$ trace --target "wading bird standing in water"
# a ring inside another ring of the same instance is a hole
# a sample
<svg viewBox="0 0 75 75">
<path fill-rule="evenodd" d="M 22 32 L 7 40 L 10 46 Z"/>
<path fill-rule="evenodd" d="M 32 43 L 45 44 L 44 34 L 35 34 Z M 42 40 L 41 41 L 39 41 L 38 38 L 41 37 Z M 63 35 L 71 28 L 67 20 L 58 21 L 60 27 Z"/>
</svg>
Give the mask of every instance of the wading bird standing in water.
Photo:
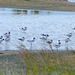
<svg viewBox="0 0 75 75">
<path fill-rule="evenodd" d="M 65 35 L 69 37 L 69 38 L 72 37 L 72 33 Z"/>
<path fill-rule="evenodd" d="M 71 40 L 68 38 L 65 39 L 66 47 L 68 50 L 68 44 Z"/>
<path fill-rule="evenodd" d="M 23 41 L 25 40 L 25 37 L 21 37 L 23 38 L 19 38 L 18 40 Z"/>
<path fill-rule="evenodd" d="M 2 37 L 4 36 L 0 36 L 0 39 L 4 38 Z"/>
<path fill-rule="evenodd" d="M 52 38 L 51 40 L 46 42 L 46 43 L 50 44 L 54 43 L 53 42 Z"/>
<path fill-rule="evenodd" d="M 26 41 L 30 43 L 30 50 L 32 50 L 32 44 L 35 40 L 35 36 L 32 40 L 28 40 Z"/>
<path fill-rule="evenodd" d="M 0 43 L 3 43 L 1 42 L 5 39 L 0 39 Z"/>
<path fill-rule="evenodd" d="M 10 43 L 10 37 L 10 32 L 4 34 L 5 40 L 4 38 L 5 42 L 5 50 L 9 50 L 10 45 L 9 47 L 10 44 L 8 46 L 8 43 Z"/>
<path fill-rule="evenodd" d="M 53 46 L 57 48 L 57 52 L 58 51 L 58 47 L 59 48 L 61 44 L 60 40 L 59 40 L 56 42 L 58 43 Z"/>
<path fill-rule="evenodd" d="M 10 36 L 10 32 L 6 33 L 5 32 L 4 36 L 9 38 Z"/>
<path fill-rule="evenodd" d="M 50 36 L 47 34 L 40 34 L 43 36 L 39 39 L 46 40 L 48 40 L 46 39 Z"/>
<path fill-rule="evenodd" d="M 27 29 L 27 27 L 23 27 L 25 28 L 21 28 L 23 32 L 24 30 L 24 33 Z"/>
</svg>

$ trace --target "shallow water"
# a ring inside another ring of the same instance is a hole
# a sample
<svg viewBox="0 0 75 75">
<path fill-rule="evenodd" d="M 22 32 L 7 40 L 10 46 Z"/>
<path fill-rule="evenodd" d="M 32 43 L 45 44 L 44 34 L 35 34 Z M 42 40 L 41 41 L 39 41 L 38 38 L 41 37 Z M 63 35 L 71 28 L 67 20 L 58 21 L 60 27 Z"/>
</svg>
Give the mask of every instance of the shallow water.
<svg viewBox="0 0 75 75">
<path fill-rule="evenodd" d="M 0 8 L 0 35 L 4 35 L 3 34 L 10 31 L 11 33 L 10 41 L 8 42 L 2 41 L 4 42 L 0 43 L 0 50 L 18 50 L 17 48 L 17 44 L 18 46 L 20 42 L 21 43 L 25 45 L 29 50 L 30 46 L 30 43 L 26 41 L 34 37 L 36 38 L 35 41 L 32 46 L 32 49 L 40 49 L 46 47 L 44 48 L 49 48 L 48 43 L 47 45 L 46 41 L 44 41 L 38 38 L 42 37 L 41 36 L 40 34 L 49 34 L 49 36 L 47 40 L 53 39 L 53 43 L 52 45 L 56 44 L 57 40 L 61 40 L 61 47 L 58 49 L 62 49 L 64 50 L 66 46 L 65 41 L 64 41 L 67 37 L 66 35 L 70 33 L 70 32 L 73 33 L 73 36 L 70 38 L 71 40 L 68 44 L 69 49 L 75 49 L 75 32 L 71 29 L 75 27 L 75 12 L 71 12 L 59 11 L 41 10 L 30 10 L 24 9 L 4 8 Z M 25 41 L 21 42 L 17 39 L 21 37 L 25 37 Z M 22 31 L 21 28 L 26 26 L 27 27 L 27 31 L 25 32 Z M 53 45 L 53 49 L 57 49 L 54 47 Z M 26 11 L 23 11 L 24 10 Z M 4 38 L 5 40 L 5 37 Z"/>
<path fill-rule="evenodd" d="M 68 2 L 75 2 L 75 0 L 68 0 Z"/>
</svg>

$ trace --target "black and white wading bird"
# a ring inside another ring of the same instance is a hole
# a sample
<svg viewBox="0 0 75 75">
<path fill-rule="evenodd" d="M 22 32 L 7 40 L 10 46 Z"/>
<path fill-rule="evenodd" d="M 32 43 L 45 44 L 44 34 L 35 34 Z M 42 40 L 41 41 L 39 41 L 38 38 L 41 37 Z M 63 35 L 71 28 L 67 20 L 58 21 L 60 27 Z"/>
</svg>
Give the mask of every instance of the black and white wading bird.
<svg viewBox="0 0 75 75">
<path fill-rule="evenodd" d="M 26 41 L 30 43 L 30 50 L 32 50 L 32 44 L 35 40 L 35 36 L 33 39 L 29 40 Z"/>
<path fill-rule="evenodd" d="M 5 32 L 4 36 L 9 38 L 10 36 L 10 32 L 6 33 Z"/>
<path fill-rule="evenodd" d="M 65 41 L 65 43 L 69 43 L 67 42 L 71 41 L 70 38 L 66 38 Z"/>
<path fill-rule="evenodd" d="M 75 32 L 75 28 L 71 28 L 74 30 Z"/>
<path fill-rule="evenodd" d="M 23 41 L 25 40 L 25 37 L 21 37 L 23 38 L 19 38 L 18 40 Z"/>
<path fill-rule="evenodd" d="M 0 39 L 0 43 L 3 43 L 1 42 L 5 39 Z"/>
<path fill-rule="evenodd" d="M 57 42 L 58 43 L 53 46 L 56 47 L 56 48 L 58 52 L 58 49 L 61 45 L 61 43 L 59 39 Z"/>
<path fill-rule="evenodd" d="M 25 28 L 21 28 L 23 32 L 24 30 L 24 33 L 27 29 L 27 27 L 23 27 Z"/>
<path fill-rule="evenodd" d="M 42 37 L 40 37 L 40 39 L 44 40 L 48 40 L 46 39 L 50 36 L 47 34 L 42 34 L 41 33 Z"/>
<path fill-rule="evenodd" d="M 10 36 L 6 36 L 4 40 L 5 40 L 5 50 L 10 50 Z"/>
<path fill-rule="evenodd" d="M 7 42 L 11 41 L 10 40 L 10 37 L 6 37 L 5 40 Z"/>
<path fill-rule="evenodd" d="M 70 44 L 67 44 L 71 41 L 70 38 L 66 38 L 65 41 L 65 45 L 68 50 L 68 45 Z"/>
<path fill-rule="evenodd" d="M 0 36 L 0 39 L 3 39 L 3 36 Z"/>
<path fill-rule="evenodd" d="M 72 37 L 72 33 L 70 33 L 65 36 L 68 36 L 69 38 Z"/>
<path fill-rule="evenodd" d="M 57 40 L 57 44 L 61 44 L 61 41 L 59 40 Z"/>
<path fill-rule="evenodd" d="M 51 40 L 46 42 L 46 43 L 50 44 L 54 43 L 53 42 L 52 38 Z"/>
</svg>

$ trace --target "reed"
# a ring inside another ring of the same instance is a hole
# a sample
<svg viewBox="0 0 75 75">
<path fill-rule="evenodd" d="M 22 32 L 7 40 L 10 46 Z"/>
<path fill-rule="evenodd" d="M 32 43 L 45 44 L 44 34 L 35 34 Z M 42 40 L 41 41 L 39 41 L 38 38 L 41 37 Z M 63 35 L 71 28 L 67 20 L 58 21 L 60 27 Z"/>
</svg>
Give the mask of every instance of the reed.
<svg viewBox="0 0 75 75">
<path fill-rule="evenodd" d="M 46 48 L 43 50 L 44 49 L 40 50 L 31 50 L 31 51 L 26 48 L 25 45 L 21 44 L 20 45 L 19 47 L 18 45 L 19 50 L 19 54 L 6 55 L 0 56 L 0 61 L 1 59 L 0 64 L 0 74 L 3 75 L 74 75 L 75 73 L 75 53 L 72 49 L 72 51 L 68 50 L 68 47 L 67 50 L 63 51 L 61 50 L 60 52 L 59 50 L 57 51 L 52 49 L 52 47 L 50 43 L 48 43 L 48 44 L 50 48 L 50 50 L 46 49 Z"/>
<path fill-rule="evenodd" d="M 31 51 L 27 50 L 25 46 L 23 45 L 22 45 L 19 47 L 21 51 L 20 50 L 20 54 L 22 58 L 25 63 L 25 67 L 26 65 L 25 70 L 25 75 L 74 75 L 75 71 L 75 54 L 72 54 L 71 51 L 68 50 L 63 52 L 64 51 L 55 51 L 53 50 L 51 45 L 49 43 L 49 45 L 51 49 L 52 50 L 46 50 L 48 49 L 42 50 L 36 51 L 38 50 L 34 51 Z"/>
</svg>

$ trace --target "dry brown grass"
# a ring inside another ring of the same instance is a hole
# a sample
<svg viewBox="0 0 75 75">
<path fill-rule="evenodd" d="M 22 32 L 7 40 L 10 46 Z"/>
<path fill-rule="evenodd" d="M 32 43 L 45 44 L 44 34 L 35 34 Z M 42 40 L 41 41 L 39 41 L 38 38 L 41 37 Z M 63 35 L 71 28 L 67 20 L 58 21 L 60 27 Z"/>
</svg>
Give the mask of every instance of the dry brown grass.
<svg viewBox="0 0 75 75">
<path fill-rule="evenodd" d="M 75 71 L 75 54 L 73 53 L 69 50 L 67 51 L 68 50 L 62 51 L 54 51 L 53 49 L 49 50 L 45 49 L 47 50 L 34 51 L 30 51 L 26 49 L 22 44 L 19 48 L 21 50 L 20 54 L 22 57 L 22 58 L 24 61 L 26 65 L 26 72 L 25 70 L 26 74 L 27 75 L 31 75 L 29 74 L 35 75 L 39 74 L 40 75 L 55 75 L 51 73 L 54 73 L 55 70 L 56 74 L 57 75 L 74 75 Z"/>
<path fill-rule="evenodd" d="M 60 10 L 71 11 L 75 11 L 75 3 L 63 2 L 56 1 L 52 1 L 46 0 L 48 1 L 40 0 L 32 0 L 28 1 L 20 0 L 0 0 L 0 6 L 5 7 L 12 7 L 23 8 L 36 9 L 43 9 L 56 10 Z"/>
</svg>

